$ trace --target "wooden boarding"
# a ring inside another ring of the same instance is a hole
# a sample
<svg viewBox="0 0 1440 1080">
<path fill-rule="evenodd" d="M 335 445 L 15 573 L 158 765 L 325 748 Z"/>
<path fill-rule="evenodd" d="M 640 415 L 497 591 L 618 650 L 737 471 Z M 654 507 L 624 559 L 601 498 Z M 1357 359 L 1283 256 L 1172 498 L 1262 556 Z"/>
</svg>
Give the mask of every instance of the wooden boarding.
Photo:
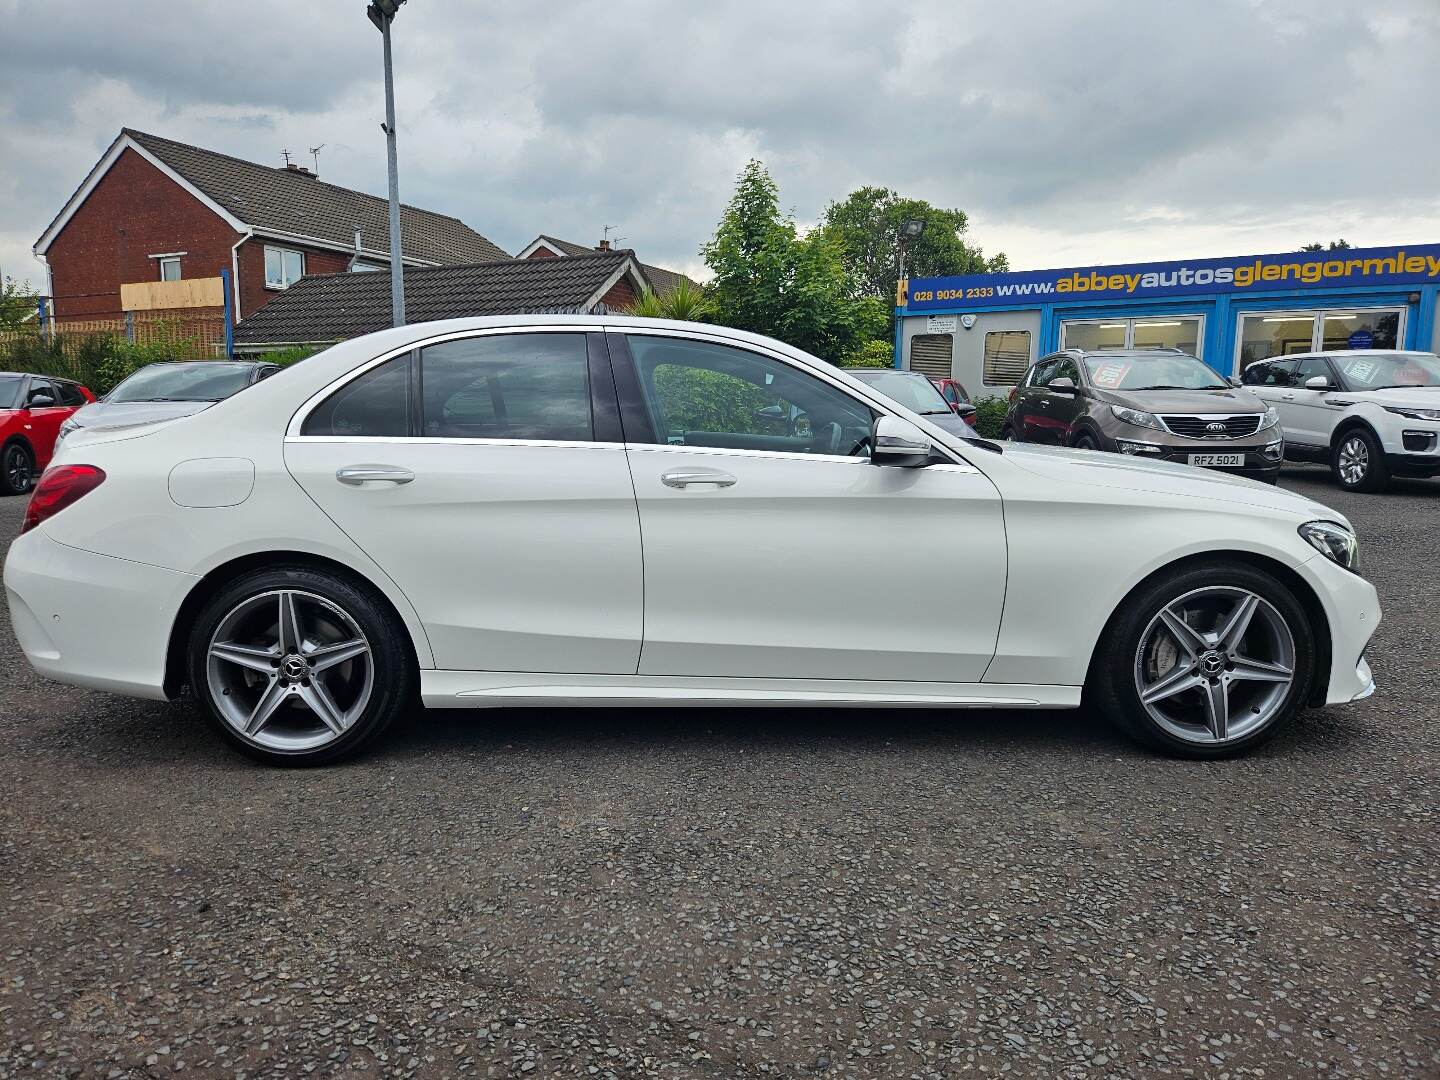
<svg viewBox="0 0 1440 1080">
<path fill-rule="evenodd" d="M 176 309 L 200 307 L 222 307 L 224 303 L 223 279 L 218 276 L 209 278 L 123 283 L 121 287 L 121 308 L 127 311 L 146 311 L 160 309 Z"/>
</svg>

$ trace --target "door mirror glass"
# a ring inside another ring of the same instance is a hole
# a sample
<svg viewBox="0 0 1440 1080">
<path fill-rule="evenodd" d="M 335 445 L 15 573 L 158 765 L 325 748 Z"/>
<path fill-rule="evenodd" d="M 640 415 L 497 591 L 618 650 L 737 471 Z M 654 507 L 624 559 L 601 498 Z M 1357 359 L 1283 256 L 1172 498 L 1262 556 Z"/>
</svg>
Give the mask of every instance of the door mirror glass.
<svg viewBox="0 0 1440 1080">
<path fill-rule="evenodd" d="M 1060 394 L 1075 394 L 1077 391 L 1076 383 L 1070 377 L 1064 376 L 1053 378 L 1047 385 L 1047 389 Z"/>
<path fill-rule="evenodd" d="M 1307 389 L 1322 391 L 1330 389 L 1330 381 L 1325 375 L 1317 375 L 1306 379 L 1304 384 Z"/>
<path fill-rule="evenodd" d="M 931 441 L 920 429 L 908 421 L 895 416 L 882 416 L 875 422 L 871 460 L 872 464 L 907 468 L 920 467 L 928 464 L 933 452 Z"/>
<path fill-rule="evenodd" d="M 45 408 L 55 406 L 56 402 L 55 398 L 47 391 L 36 391 L 29 397 L 29 408 Z"/>
</svg>

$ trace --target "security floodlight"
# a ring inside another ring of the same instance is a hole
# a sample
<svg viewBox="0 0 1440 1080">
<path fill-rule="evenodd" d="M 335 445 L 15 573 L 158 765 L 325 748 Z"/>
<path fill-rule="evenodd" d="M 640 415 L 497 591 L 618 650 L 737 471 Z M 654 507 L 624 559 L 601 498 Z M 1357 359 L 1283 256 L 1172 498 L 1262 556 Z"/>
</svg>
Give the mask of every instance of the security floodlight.
<svg viewBox="0 0 1440 1080">
<path fill-rule="evenodd" d="M 926 223 L 924 219 L 913 219 L 902 222 L 901 231 L 903 237 L 908 240 L 917 238 L 923 233 Z"/>
<path fill-rule="evenodd" d="M 398 12 L 399 7 L 407 0 L 374 0 L 367 6 L 367 16 L 377 29 L 384 30 L 384 24 L 392 21 Z"/>
</svg>

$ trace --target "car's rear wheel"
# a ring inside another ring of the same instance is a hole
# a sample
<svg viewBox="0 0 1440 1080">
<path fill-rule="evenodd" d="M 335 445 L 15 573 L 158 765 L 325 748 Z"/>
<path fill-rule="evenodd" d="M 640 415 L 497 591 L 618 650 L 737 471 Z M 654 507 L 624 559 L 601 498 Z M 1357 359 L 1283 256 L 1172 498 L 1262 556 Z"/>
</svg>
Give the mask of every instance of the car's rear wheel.
<svg viewBox="0 0 1440 1080">
<path fill-rule="evenodd" d="M 1073 444 L 1074 448 L 1086 450 L 1098 450 L 1097 444 L 1093 437 L 1087 433 L 1082 433 L 1075 439 Z"/>
<path fill-rule="evenodd" d="M 1344 489 L 1363 492 L 1373 492 L 1381 490 L 1388 485 L 1390 478 L 1389 469 L 1379 442 L 1370 431 L 1362 427 L 1356 427 L 1343 434 L 1332 450 L 1332 472 L 1337 483 Z"/>
<path fill-rule="evenodd" d="M 280 765 L 322 765 L 352 754 L 377 735 L 413 703 L 417 678 L 405 631 L 383 600 L 369 587 L 323 571 L 297 566 L 248 572 L 210 598 L 198 616 L 190 640 L 190 685 L 224 738 L 247 755 Z"/>
<path fill-rule="evenodd" d="M 20 442 L 12 442 L 4 447 L 0 455 L 0 495 L 19 495 L 30 491 L 34 481 L 34 459 L 28 447 Z"/>
<path fill-rule="evenodd" d="M 1139 741 L 1170 754 L 1198 758 L 1224 757 L 1253 749 L 1267 741 L 1304 706 L 1316 660 L 1313 632 L 1302 605 L 1284 584 L 1244 563 L 1219 562 L 1195 565 L 1153 581 L 1129 598 L 1110 627 L 1092 673 L 1092 700 Z"/>
</svg>

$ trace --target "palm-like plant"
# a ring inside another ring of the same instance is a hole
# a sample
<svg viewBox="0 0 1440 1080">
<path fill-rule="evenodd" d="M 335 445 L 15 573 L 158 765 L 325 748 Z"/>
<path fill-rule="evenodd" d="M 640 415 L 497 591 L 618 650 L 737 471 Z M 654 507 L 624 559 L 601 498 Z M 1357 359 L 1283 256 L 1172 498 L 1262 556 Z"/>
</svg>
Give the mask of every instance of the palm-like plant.
<svg viewBox="0 0 1440 1080">
<path fill-rule="evenodd" d="M 663 295 L 646 288 L 625 312 L 633 316 L 699 322 L 706 321 L 715 314 L 715 304 L 702 287 L 687 280 L 682 280 L 671 290 Z"/>
</svg>

